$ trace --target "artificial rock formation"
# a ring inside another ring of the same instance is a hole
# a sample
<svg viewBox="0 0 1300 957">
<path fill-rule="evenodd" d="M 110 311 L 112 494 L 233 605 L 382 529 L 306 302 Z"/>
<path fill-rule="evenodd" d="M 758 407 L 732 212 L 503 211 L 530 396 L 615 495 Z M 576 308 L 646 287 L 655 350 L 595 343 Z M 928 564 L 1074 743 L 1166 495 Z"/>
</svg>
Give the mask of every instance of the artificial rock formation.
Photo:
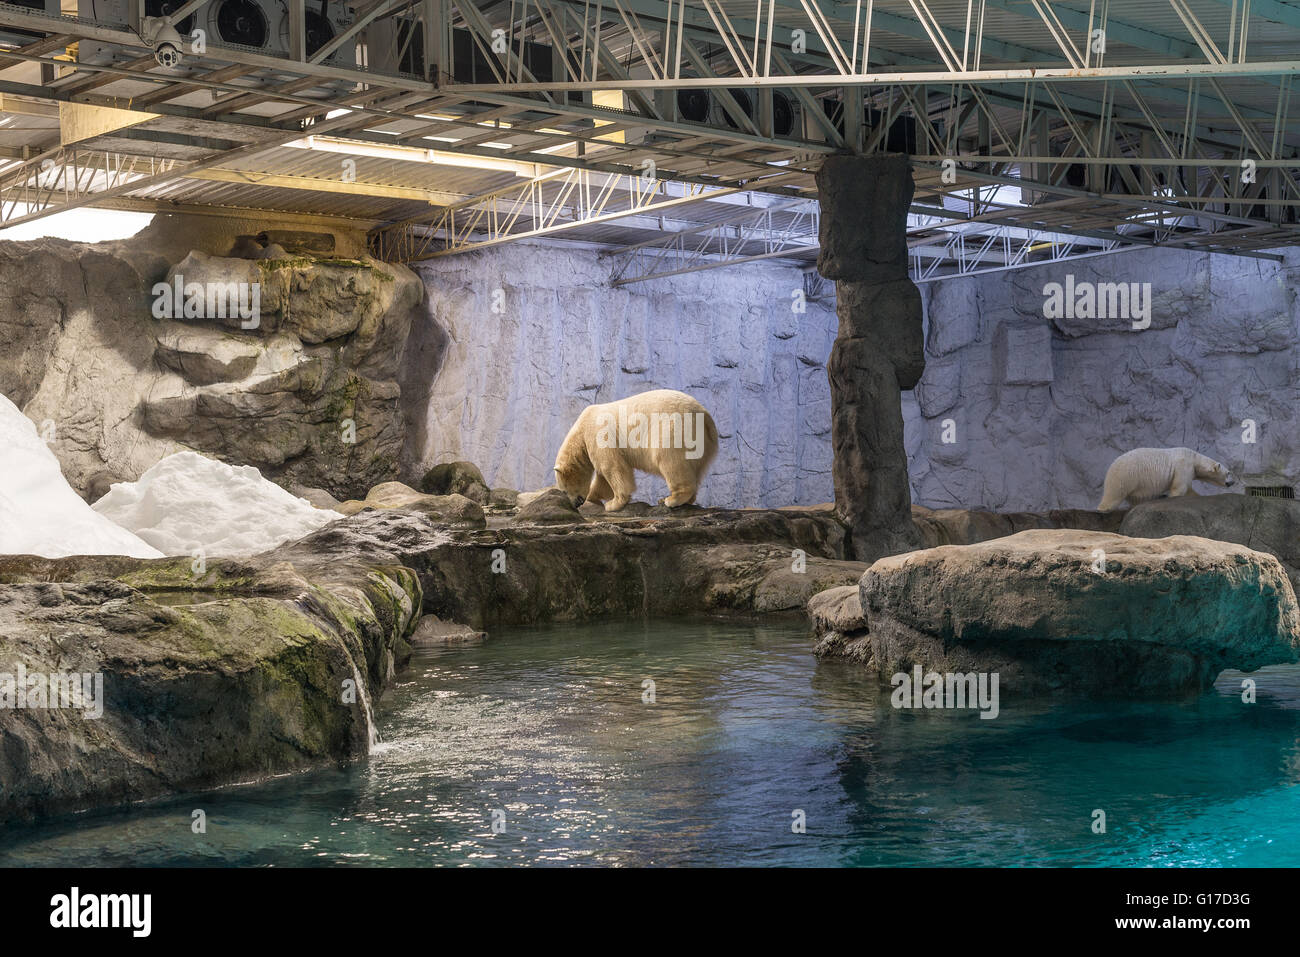
<svg viewBox="0 0 1300 957">
<path fill-rule="evenodd" d="M 364 758 L 375 738 L 373 704 L 412 651 L 406 640 L 420 616 L 421 594 L 417 576 L 401 566 L 333 560 L 327 554 L 296 554 L 291 564 L 272 552 L 254 559 L 213 560 L 197 575 L 189 558 L 150 560 L 109 557 L 51 559 L 0 555 L 0 672 L 32 676 L 102 675 L 100 707 L 51 707 L 10 701 L 0 711 L 0 820 L 82 811 Z M 1 681 L 0 694 L 18 692 Z"/>
<path fill-rule="evenodd" d="M 512 524 L 548 525 L 581 523 L 585 522 L 583 515 L 574 506 L 566 493 L 557 487 L 542 491 L 539 495 L 520 507 L 512 520 Z"/>
<path fill-rule="evenodd" d="M 836 327 L 830 283 L 806 284 L 802 270 L 776 261 L 754 263 L 739 270 L 709 270 L 611 288 L 609 259 L 595 251 L 565 245 L 524 242 L 423 262 L 416 267 L 426 285 L 428 304 L 409 339 L 401 391 L 407 415 L 407 455 L 403 480 L 419 488 L 421 475 L 439 463 L 461 458 L 477 464 L 489 486 L 533 491 L 553 483 L 556 451 L 584 407 L 659 388 L 675 388 L 696 397 L 711 413 L 720 432 L 719 451 L 696 501 L 702 506 L 729 507 L 825 503 L 832 499 L 829 387 L 825 367 Z M 640 497 L 655 502 L 668 493 L 657 476 L 640 475 Z"/>
<path fill-rule="evenodd" d="M 182 254 L 131 240 L 91 245 L 43 240 L 0 244 L 0 337 L 7 345 L 0 357 L 0 390 L 44 431 L 70 485 L 92 498 L 113 481 L 133 480 L 166 455 L 187 447 L 235 464 L 256 466 L 270 479 L 324 489 L 339 497 L 363 494 L 371 485 L 396 476 L 404 438 L 398 379 L 403 347 L 424 292 L 416 276 L 404 268 L 371 261 L 285 257 L 255 261 L 193 253 L 176 263 Z M 255 328 L 242 328 L 240 318 L 154 318 L 154 285 L 180 276 L 184 283 L 258 283 L 261 315 Z"/>
<path fill-rule="evenodd" d="M 487 504 L 491 498 L 491 492 L 478 468 L 472 462 L 457 461 L 436 465 L 425 473 L 420 483 L 421 491 L 427 494 L 436 495 L 459 494 L 481 504 Z"/>
<path fill-rule="evenodd" d="M 1158 247 L 1111 256 L 1036 265 L 1025 269 L 950 279 L 922 286 L 927 309 L 926 369 L 919 383 L 903 402 L 914 501 L 936 508 L 977 507 L 999 511 L 1043 511 L 1054 508 L 1096 508 L 1107 468 L 1118 455 L 1135 448 L 1189 446 L 1227 465 L 1247 485 L 1300 487 L 1300 250 L 1284 250 L 1277 262 Z M 1047 318 L 1044 306 L 1047 285 L 1097 286 L 1104 283 L 1131 289 L 1149 284 L 1150 327 L 1137 329 L 1123 317 Z M 1202 495 L 1222 491 L 1206 484 L 1195 483 Z M 946 420 L 955 424 L 944 441 Z"/>
<path fill-rule="evenodd" d="M 1186 496 L 1144 503 L 1124 513 L 1118 530 L 1121 534 L 1144 538 L 1162 538 L 1174 535 L 1194 536 L 1243 545 L 1253 550 L 1270 554 L 1278 558 L 1300 597 L 1300 500 L 1227 494 L 1210 496 Z"/>
<path fill-rule="evenodd" d="M 1273 556 L 1237 545 L 1184 535 L 1152 540 L 1100 532 L 1038 529 L 970 546 L 945 546 L 882 559 L 871 566 L 860 580 L 860 611 L 865 613 L 866 629 L 849 627 L 832 641 L 823 640 L 818 651 L 864 660 L 885 680 L 919 666 L 928 672 L 999 672 L 1004 690 L 1020 693 L 1059 691 L 1088 694 L 1203 691 L 1227 667 L 1247 670 L 1300 659 L 1300 608 L 1282 564 Z M 833 628 L 844 614 L 822 614 Z"/>
<path fill-rule="evenodd" d="M 943 545 L 968 545 L 1000 538 L 1031 529 L 1051 529 L 1055 528 L 1113 532 L 1119 531 L 1126 512 L 1101 513 L 1082 509 L 1063 509 L 1040 513 L 1027 512 L 1001 513 L 972 509 L 944 509 L 934 510 L 912 505 L 912 516 L 922 541 L 922 547 L 931 548 Z"/>
<path fill-rule="evenodd" d="M 699 510 L 688 516 L 664 514 L 657 518 L 586 521 L 564 525 L 526 524 L 492 525 L 483 530 L 451 529 L 424 514 L 397 509 L 363 511 L 270 554 L 295 565 L 312 561 L 371 567 L 397 564 L 416 571 L 421 581 L 425 612 L 474 630 L 552 622 L 694 614 L 731 610 L 746 612 L 799 611 L 817 590 L 858 581 L 866 566 L 841 560 L 845 532 L 835 517 L 825 510 Z"/>
<path fill-rule="evenodd" d="M 371 489 L 363 500 L 349 500 L 331 507 L 336 511 L 349 516 L 367 509 L 398 509 L 423 513 L 435 520 L 456 527 L 481 528 L 485 526 L 484 511 L 478 503 L 460 494 L 433 495 L 421 493 L 399 482 L 393 481 L 379 484 Z"/>
<path fill-rule="evenodd" d="M 1154 541 L 1073 530 L 1036 531 L 964 548 L 949 547 L 883 559 L 871 567 L 845 559 L 847 531 L 828 508 L 728 511 L 644 506 L 627 515 L 552 513 L 568 500 L 554 489 L 531 498 L 545 518 L 568 517 L 564 524 L 544 524 L 524 505 L 515 516 L 488 514 L 462 495 L 427 496 L 399 483 L 383 483 L 344 509 L 355 512 L 300 540 L 247 559 L 216 559 L 197 572 L 189 559 L 0 556 L 0 673 L 103 672 L 106 710 L 99 720 L 65 710 L 0 708 L 0 819 L 74 811 L 363 758 L 371 741 L 371 707 L 416 643 L 481 639 L 482 629 L 552 622 L 691 614 L 809 612 L 821 636 L 817 652 L 862 661 L 884 673 L 918 662 L 928 667 L 1001 671 L 1005 692 L 1061 687 L 1084 692 L 1200 688 L 1218 669 L 1292 660 L 1298 639 L 1294 595 L 1276 559 L 1239 546 L 1185 537 Z M 1146 504 L 1148 531 L 1157 520 L 1202 521 L 1219 536 L 1286 542 L 1288 517 L 1274 501 L 1239 510 L 1187 512 L 1184 501 Z M 1070 520 L 1067 514 L 1013 517 L 918 511 L 925 528 L 950 540 L 979 538 L 1026 524 Z M 1091 569 L 1098 544 L 1108 552 L 1105 576 Z"/>
<path fill-rule="evenodd" d="M 1300 483 L 1300 250 L 1283 250 L 1281 262 L 1157 248 L 921 284 L 926 311 L 925 371 L 915 388 L 901 394 L 912 501 L 934 508 L 980 508 L 1004 512 L 1096 507 L 1107 465 L 1131 448 L 1189 445 L 1225 463 L 1249 485 L 1282 486 Z M 834 284 L 804 284 L 797 269 L 771 261 L 608 288 L 610 262 L 595 251 L 560 245 L 508 245 L 420 264 L 430 303 L 408 345 L 408 377 L 401 381 L 408 422 L 409 485 L 435 463 L 455 458 L 476 462 L 491 485 L 535 490 L 553 481 L 554 452 L 582 407 L 651 388 L 676 387 L 701 399 L 718 423 L 722 445 L 699 501 L 710 506 L 809 504 L 832 501 L 831 403 L 826 364 L 836 332 Z M 1151 283 L 1151 327 L 1140 332 L 1115 319 L 1049 319 L 1044 316 L 1044 286 L 1072 275 L 1078 283 Z M 1249 418 L 1259 427 L 1256 443 L 1242 442 L 1242 420 Z M 648 500 L 667 494 L 656 478 L 641 485 Z M 806 312 L 791 311 L 791 293 L 804 288 Z M 505 291 L 503 311 L 492 312 L 492 292 Z M 460 398 L 476 396 L 472 410 Z"/>
<path fill-rule="evenodd" d="M 920 542 L 910 514 L 910 496 L 901 393 L 914 387 L 925 368 L 921 293 L 908 277 L 906 219 L 914 189 L 906 155 L 867 156 L 828 156 L 817 176 L 821 206 L 819 272 L 836 283 L 839 329 L 827 368 L 831 391 L 833 474 L 837 511 L 849 527 L 853 556 L 867 561 L 917 547 Z"/>
<path fill-rule="evenodd" d="M 323 260 L 296 256 L 252 261 L 191 254 L 169 271 L 166 282 L 258 284 L 261 314 L 253 330 L 238 316 L 162 323 L 158 354 L 161 363 L 179 372 L 186 382 L 179 390 L 160 390 L 141 399 L 141 422 L 147 433 L 191 446 L 233 462 L 255 465 L 269 477 L 347 495 L 396 475 L 405 435 L 398 381 L 402 352 L 423 289 L 404 268 L 369 260 Z M 192 350 L 178 351 L 176 337 Z"/>
</svg>

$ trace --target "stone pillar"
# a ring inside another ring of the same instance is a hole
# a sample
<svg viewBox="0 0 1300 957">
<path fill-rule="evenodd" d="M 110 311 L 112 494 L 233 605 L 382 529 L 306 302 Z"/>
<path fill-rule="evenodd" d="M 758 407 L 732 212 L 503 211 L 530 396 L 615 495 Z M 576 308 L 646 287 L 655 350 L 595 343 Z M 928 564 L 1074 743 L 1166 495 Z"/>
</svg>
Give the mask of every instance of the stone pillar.
<svg viewBox="0 0 1300 957">
<path fill-rule="evenodd" d="M 907 275 L 906 216 L 915 190 L 905 154 L 879 154 L 870 156 L 836 155 L 827 158 L 817 175 L 821 209 L 818 271 L 836 283 L 839 328 L 828 365 L 832 410 L 833 472 L 837 514 L 849 527 L 852 557 L 865 562 L 921 546 L 912 518 L 900 392 L 915 386 L 924 368 L 921 296 Z"/>
</svg>

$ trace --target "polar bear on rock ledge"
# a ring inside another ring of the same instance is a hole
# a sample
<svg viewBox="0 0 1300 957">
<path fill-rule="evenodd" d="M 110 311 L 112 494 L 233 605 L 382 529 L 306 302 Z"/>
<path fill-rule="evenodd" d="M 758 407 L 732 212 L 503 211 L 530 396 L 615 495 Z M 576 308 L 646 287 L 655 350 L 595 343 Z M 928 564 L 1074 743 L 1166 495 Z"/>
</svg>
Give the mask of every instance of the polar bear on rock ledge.
<svg viewBox="0 0 1300 957">
<path fill-rule="evenodd" d="M 1104 483 L 1104 494 L 1097 511 L 1107 512 L 1115 509 L 1127 499 L 1133 506 L 1156 498 L 1181 496 L 1190 493 L 1193 479 L 1209 482 L 1226 487 L 1232 487 L 1238 480 L 1224 465 L 1189 448 L 1138 448 L 1120 455 L 1107 470 Z"/>
<path fill-rule="evenodd" d="M 670 494 L 661 503 L 671 507 L 694 504 L 700 483 L 718 450 L 718 432 L 713 419 L 700 403 L 687 394 L 673 390 L 653 390 L 604 404 L 593 404 L 582 411 L 559 449 L 554 467 L 558 486 L 566 492 L 576 507 L 585 501 L 604 502 L 605 511 L 618 511 L 628 504 L 635 489 L 635 469 L 657 475 L 667 482 Z"/>
</svg>

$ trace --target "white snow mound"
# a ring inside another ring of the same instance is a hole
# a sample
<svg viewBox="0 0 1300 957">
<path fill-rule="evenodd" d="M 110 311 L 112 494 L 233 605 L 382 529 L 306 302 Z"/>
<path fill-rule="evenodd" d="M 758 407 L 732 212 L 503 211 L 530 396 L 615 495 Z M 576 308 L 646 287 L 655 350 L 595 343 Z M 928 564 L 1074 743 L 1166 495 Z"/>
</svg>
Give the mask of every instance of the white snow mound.
<svg viewBox="0 0 1300 957">
<path fill-rule="evenodd" d="M 66 482 L 57 459 L 40 436 L 34 424 L 5 396 L 0 393 L 0 554 L 28 554 L 55 559 L 72 555 L 121 555 L 140 558 L 161 558 L 162 553 L 104 516 L 96 513 Z"/>
<path fill-rule="evenodd" d="M 263 477 L 257 467 L 231 466 L 194 452 L 179 452 L 163 458 L 133 483 L 117 483 L 93 507 L 95 511 L 128 529 L 169 556 L 189 555 L 199 549 L 207 557 L 252 555 L 302 537 L 343 516 L 335 512 L 316 508 Z"/>
</svg>

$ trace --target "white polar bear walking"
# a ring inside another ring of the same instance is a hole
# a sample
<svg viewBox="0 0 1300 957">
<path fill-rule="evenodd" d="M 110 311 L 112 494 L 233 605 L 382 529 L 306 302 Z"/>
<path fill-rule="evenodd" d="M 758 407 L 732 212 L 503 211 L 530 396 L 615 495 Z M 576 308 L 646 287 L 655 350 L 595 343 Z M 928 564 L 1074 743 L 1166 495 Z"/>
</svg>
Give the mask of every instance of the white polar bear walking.
<svg viewBox="0 0 1300 957">
<path fill-rule="evenodd" d="M 1127 499 L 1133 505 L 1160 497 L 1174 497 L 1189 494 L 1193 478 L 1227 487 L 1234 485 L 1237 479 L 1224 465 L 1189 448 L 1138 448 L 1118 456 L 1107 470 L 1104 483 L 1104 494 L 1097 511 L 1112 511 Z"/>
<path fill-rule="evenodd" d="M 589 406 L 580 414 L 559 449 L 555 463 L 557 483 L 577 506 L 585 500 L 604 503 L 605 511 L 618 511 L 627 505 L 635 490 L 635 469 L 657 475 L 667 482 L 670 494 L 661 503 L 673 507 L 694 503 L 701 481 L 718 450 L 718 431 L 710 414 L 692 397 L 676 390 L 653 390 L 612 402 Z"/>
</svg>

